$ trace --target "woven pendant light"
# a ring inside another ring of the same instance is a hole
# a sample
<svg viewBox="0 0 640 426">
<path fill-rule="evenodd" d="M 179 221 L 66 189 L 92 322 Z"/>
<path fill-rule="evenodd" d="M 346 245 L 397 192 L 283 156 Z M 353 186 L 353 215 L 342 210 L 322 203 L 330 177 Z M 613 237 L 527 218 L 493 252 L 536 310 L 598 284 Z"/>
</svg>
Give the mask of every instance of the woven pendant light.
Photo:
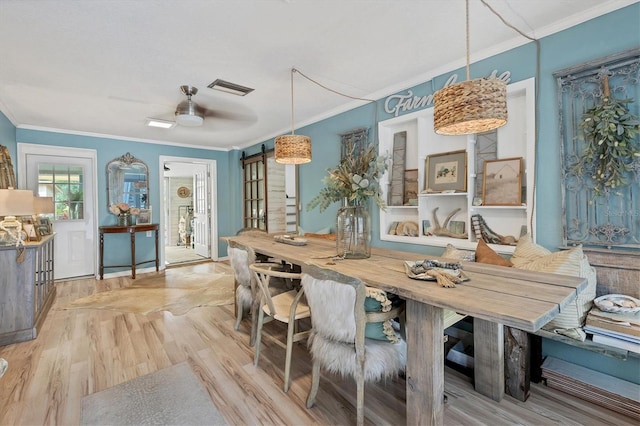
<svg viewBox="0 0 640 426">
<path fill-rule="evenodd" d="M 446 135 L 462 135 L 486 132 L 505 125 L 507 120 L 506 84 L 501 80 L 494 78 L 484 78 L 469 80 L 470 69 L 469 48 L 469 2 L 466 0 L 466 81 L 443 88 L 434 94 L 434 131 L 439 134 Z"/>
<path fill-rule="evenodd" d="M 300 164 L 309 163 L 312 157 L 311 148 L 311 139 L 307 136 L 294 134 L 294 114 L 293 77 L 294 67 L 291 70 L 291 135 L 282 135 L 275 138 L 275 162 L 283 164 Z"/>
</svg>

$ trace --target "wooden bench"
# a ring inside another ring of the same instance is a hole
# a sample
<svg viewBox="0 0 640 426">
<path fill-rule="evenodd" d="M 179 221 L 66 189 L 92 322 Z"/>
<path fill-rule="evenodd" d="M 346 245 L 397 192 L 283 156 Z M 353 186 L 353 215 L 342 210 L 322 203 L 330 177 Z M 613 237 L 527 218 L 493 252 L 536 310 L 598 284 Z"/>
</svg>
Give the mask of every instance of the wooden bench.
<svg viewBox="0 0 640 426">
<path fill-rule="evenodd" d="M 629 356 L 640 357 L 640 355 L 618 348 L 594 342 L 588 339 L 583 342 L 550 332 L 541 330 L 533 334 L 505 327 L 505 392 L 518 400 L 525 401 L 529 395 L 530 381 L 540 382 L 541 378 L 542 352 L 542 338 L 545 338 L 622 360 L 626 360 Z M 597 277 L 597 296 L 608 294 L 624 294 L 640 299 L 640 251 L 609 250 L 605 249 L 582 248 L 592 266 L 596 269 Z"/>
</svg>

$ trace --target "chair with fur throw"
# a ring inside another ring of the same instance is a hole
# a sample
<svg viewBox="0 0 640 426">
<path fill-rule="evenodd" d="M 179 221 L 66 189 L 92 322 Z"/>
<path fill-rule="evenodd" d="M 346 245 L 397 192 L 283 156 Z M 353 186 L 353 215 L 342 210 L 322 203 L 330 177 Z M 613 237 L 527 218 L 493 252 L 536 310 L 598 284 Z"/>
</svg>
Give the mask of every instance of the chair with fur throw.
<svg viewBox="0 0 640 426">
<path fill-rule="evenodd" d="M 259 290 L 252 274 L 249 268 L 251 264 L 256 263 L 256 256 L 253 250 L 237 244 L 233 241 L 228 241 L 228 253 L 235 280 L 235 302 L 236 320 L 234 328 L 237 331 L 246 311 L 250 312 L 251 318 L 251 324 L 250 345 L 253 346 L 255 342 L 257 326 L 257 314 L 259 307 L 259 298 L 258 294 Z M 274 295 L 289 290 L 281 285 L 274 285 L 270 289 Z M 269 263 L 275 267 L 281 267 L 280 263 Z"/>
<path fill-rule="evenodd" d="M 312 328 L 308 345 L 313 359 L 312 382 L 307 401 L 307 407 L 312 408 L 318 390 L 321 367 L 331 372 L 355 378 L 357 386 L 357 424 L 361 426 L 364 422 L 364 382 L 373 382 L 395 377 L 406 367 L 406 344 L 394 330 L 387 326 L 391 319 L 399 317 L 402 313 L 402 307 L 393 308 L 383 291 L 366 287 L 362 281 L 310 265 L 305 265 L 302 277 L 302 284 L 311 312 Z M 382 332 L 379 336 L 365 337 L 365 331 L 368 325 L 379 325 Z M 381 309 L 371 312 L 366 312 L 365 305 L 370 300 L 381 302 Z"/>
</svg>

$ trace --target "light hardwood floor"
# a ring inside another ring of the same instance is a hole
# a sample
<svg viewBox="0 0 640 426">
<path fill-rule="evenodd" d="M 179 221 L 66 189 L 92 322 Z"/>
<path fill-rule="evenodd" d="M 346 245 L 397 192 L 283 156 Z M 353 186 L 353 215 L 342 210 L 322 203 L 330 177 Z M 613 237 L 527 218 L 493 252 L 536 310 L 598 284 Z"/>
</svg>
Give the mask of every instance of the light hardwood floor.
<svg viewBox="0 0 640 426">
<path fill-rule="evenodd" d="M 196 308 L 182 316 L 163 313 L 140 315 L 103 310 L 63 309 L 68 302 L 95 292 L 130 285 L 130 278 L 115 278 L 102 281 L 87 279 L 57 283 L 57 297 L 37 339 L 0 348 L 0 356 L 8 360 L 10 369 L 0 380 L 0 425 L 75 425 L 80 422 L 81 397 L 187 360 L 205 385 L 213 401 L 230 425 L 345 425 L 355 423 L 354 399 L 356 391 L 352 380 L 326 375 L 321 381 L 315 407 L 307 410 L 305 403 L 311 376 L 310 358 L 304 343 L 296 344 L 293 357 L 291 390 L 286 394 L 282 391 L 284 352 L 271 338 L 264 338 L 259 367 L 253 367 L 253 349 L 248 345 L 249 331 L 248 322 L 244 321 L 239 332 L 234 331 L 233 306 Z M 534 385 L 528 402 L 520 402 L 508 397 L 497 403 L 473 391 L 471 382 L 466 376 L 447 368 L 445 375 L 445 423 L 452 425 L 510 425 L 514 424 L 535 425 L 561 424 L 566 425 L 636 425 L 633 420 L 541 385 Z M 405 381 L 401 378 L 386 383 L 366 385 L 365 410 L 367 424 L 398 425 L 405 423 Z M 210 262 L 169 269 L 165 273 L 179 274 L 187 268 L 202 273 L 231 273 L 228 264 Z M 281 338 L 286 331 L 275 322 L 264 326 Z"/>
</svg>

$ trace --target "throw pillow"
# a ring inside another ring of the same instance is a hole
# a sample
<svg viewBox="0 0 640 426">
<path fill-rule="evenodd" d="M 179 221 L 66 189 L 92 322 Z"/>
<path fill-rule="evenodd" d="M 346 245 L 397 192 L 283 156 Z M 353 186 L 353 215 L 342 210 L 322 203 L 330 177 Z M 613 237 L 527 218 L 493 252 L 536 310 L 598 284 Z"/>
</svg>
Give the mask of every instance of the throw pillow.
<svg viewBox="0 0 640 426">
<path fill-rule="evenodd" d="M 526 264 L 534 260 L 552 253 L 552 252 L 545 248 L 536 244 L 533 242 L 530 234 L 526 234 L 519 239 L 517 243 L 516 248 L 510 260 L 515 267 Z"/>
<path fill-rule="evenodd" d="M 460 261 L 465 261 L 474 262 L 476 255 L 474 251 L 468 250 L 461 250 L 456 248 L 451 244 L 447 244 L 446 248 L 441 257 L 449 259 L 454 259 Z"/>
<path fill-rule="evenodd" d="M 582 341 L 587 337 L 581 328 L 584 324 L 585 318 L 592 306 L 596 293 L 597 282 L 595 269 L 591 267 L 580 245 L 568 250 L 542 255 L 546 249 L 536 245 L 530 241 L 522 244 L 522 250 L 518 244 L 514 253 L 519 259 L 515 267 L 526 270 L 552 273 L 587 278 L 588 285 L 556 318 L 544 326 L 543 329 L 567 336 Z"/>
<path fill-rule="evenodd" d="M 366 323 L 365 328 L 365 337 L 370 339 L 388 341 L 394 343 L 398 343 L 400 339 L 393 326 L 393 320 L 387 320 L 382 322 Z M 373 288 L 366 287 L 365 312 L 386 312 L 390 311 L 392 307 L 392 303 L 387 296 L 385 291 Z"/>
<path fill-rule="evenodd" d="M 511 267 L 512 263 L 508 260 L 505 259 L 488 246 L 484 240 L 479 240 L 476 249 L 475 254 L 475 258 L 476 262 L 481 263 L 503 266 Z"/>
</svg>

